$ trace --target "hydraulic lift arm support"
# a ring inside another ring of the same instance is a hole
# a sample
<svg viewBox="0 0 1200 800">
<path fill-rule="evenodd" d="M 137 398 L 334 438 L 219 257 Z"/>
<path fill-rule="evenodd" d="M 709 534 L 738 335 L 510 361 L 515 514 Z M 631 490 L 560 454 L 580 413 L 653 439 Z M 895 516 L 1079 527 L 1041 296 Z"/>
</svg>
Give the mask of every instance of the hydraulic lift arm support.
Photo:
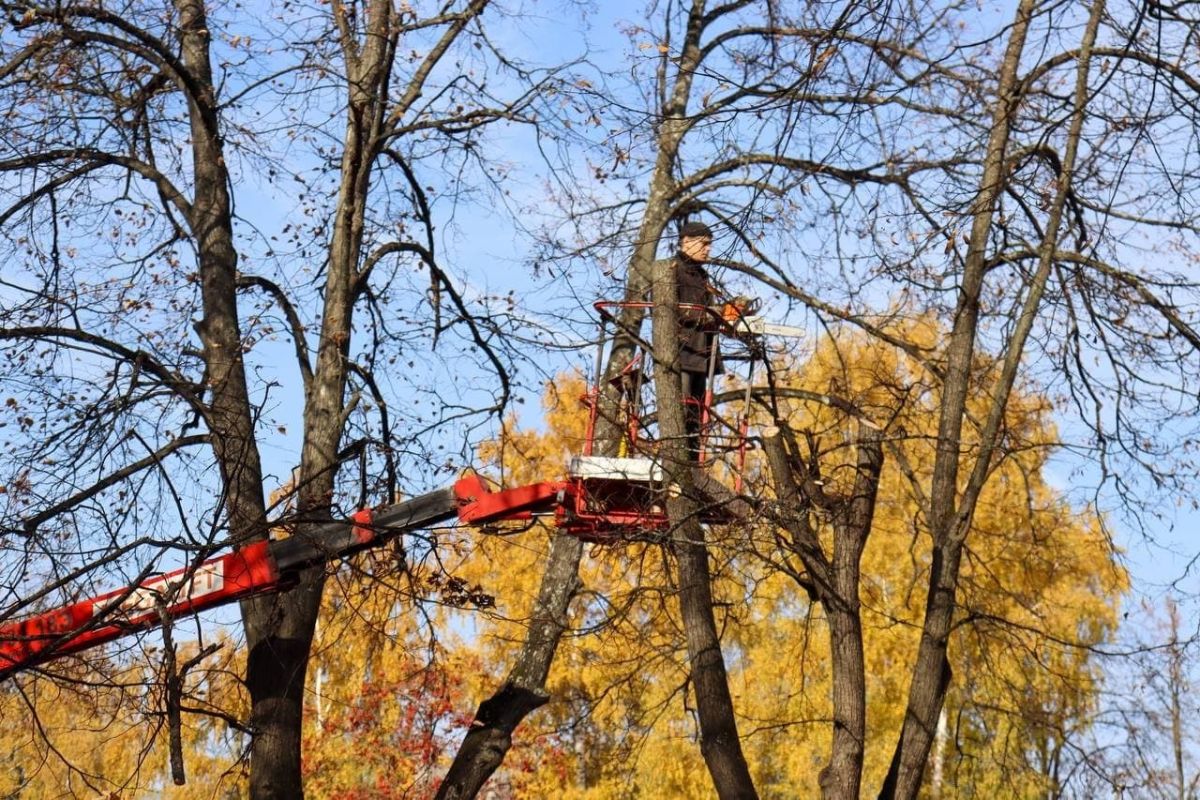
<svg viewBox="0 0 1200 800">
<path fill-rule="evenodd" d="M 257 541 L 210 560 L 0 627 L 0 679 L 54 658 L 110 642 L 128 634 L 157 627 L 168 620 L 220 606 L 248 596 L 280 591 L 292 585 L 302 569 L 345 557 L 392 540 L 405 533 L 455 519 L 462 523 L 479 525 L 506 520 L 528 520 L 535 514 L 556 512 L 569 485 L 562 482 L 551 482 L 491 493 L 474 473 L 459 480 L 455 485 L 375 510 L 361 510 L 350 520 L 321 524 L 304 534 L 273 541 Z"/>
</svg>

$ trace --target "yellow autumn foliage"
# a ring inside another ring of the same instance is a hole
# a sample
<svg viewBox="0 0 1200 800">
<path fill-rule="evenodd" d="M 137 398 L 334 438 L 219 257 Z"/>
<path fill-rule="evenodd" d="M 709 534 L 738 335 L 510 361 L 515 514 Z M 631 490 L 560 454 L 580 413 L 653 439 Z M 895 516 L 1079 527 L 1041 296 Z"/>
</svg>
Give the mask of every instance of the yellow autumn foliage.
<svg viewBox="0 0 1200 800">
<path fill-rule="evenodd" d="M 1116 627 L 1118 602 L 1128 583 L 1094 512 L 1071 507 L 1044 477 L 1056 437 L 1047 401 L 1033 393 L 1015 393 L 1005 423 L 1005 456 L 994 465 L 972 529 L 959 597 L 963 611 L 950 648 L 954 680 L 927 780 L 952 797 L 1043 797 L 1052 782 L 1051 763 L 1064 735 L 1087 724 L 1100 678 L 1084 647 L 1104 641 Z M 585 589 L 573 607 L 576 636 L 564 638 L 552 677 L 553 703 L 517 733 L 538 736 L 569 731 L 580 759 L 568 782 L 540 789 L 568 798 L 701 797 L 712 795 L 690 713 L 683 648 L 662 548 L 632 543 L 621 547 L 593 547 L 581 577 Z M 875 524 L 862 562 L 868 699 L 868 734 L 863 791 L 871 793 L 882 781 L 898 734 L 919 634 L 931 550 L 919 496 L 896 460 L 898 451 L 923 487 L 931 470 L 938 398 L 936 386 L 919 366 L 887 347 L 850 335 L 825 342 L 809 360 L 781 377 L 781 384 L 846 397 L 890 431 Z M 751 551 L 770 552 L 773 533 L 760 523 L 713 533 L 719 616 L 744 745 L 763 797 L 813 797 L 830 742 L 828 647 L 822 614 L 791 579 L 767 568 Z M 549 533 L 534 531 L 517 538 L 474 539 L 474 551 L 457 569 L 497 593 L 500 613 L 481 626 L 474 646 L 488 663 L 509 664 L 537 588 Z M 504 439 L 484 451 L 510 486 L 560 474 L 565 452 L 576 451 L 585 426 L 578 379 L 564 379 L 547 393 L 544 428 L 520 430 L 510 424 Z M 786 412 L 791 428 L 814 433 L 831 488 L 837 487 L 851 454 L 854 421 L 821 403 L 789 399 Z M 932 347 L 939 334 L 933 324 L 920 321 L 905 334 Z M 975 415 L 981 416 L 992 367 L 981 363 Z M 499 675 L 473 696 L 482 697 L 499 682 Z M 761 478 L 763 470 L 751 463 L 746 476 Z"/>
<path fill-rule="evenodd" d="M 0 797 L 42 798 L 139 798 L 166 795 L 179 800 L 221 800 L 241 797 L 241 766 L 237 759 L 246 741 L 204 712 L 239 714 L 240 666 L 230 662 L 238 658 L 237 648 L 228 642 L 186 675 L 186 694 L 181 724 L 182 747 L 188 783 L 174 787 L 170 776 L 168 740 L 164 710 L 160 653 L 148 639 L 145 651 L 124 647 L 120 658 L 101 658 L 88 664 L 56 663 L 54 681 L 30 672 L 0 684 L 0 718 L 5 728 L 0 744 Z M 178 646 L 178 663 L 183 663 L 197 651 L 193 642 Z"/>
</svg>

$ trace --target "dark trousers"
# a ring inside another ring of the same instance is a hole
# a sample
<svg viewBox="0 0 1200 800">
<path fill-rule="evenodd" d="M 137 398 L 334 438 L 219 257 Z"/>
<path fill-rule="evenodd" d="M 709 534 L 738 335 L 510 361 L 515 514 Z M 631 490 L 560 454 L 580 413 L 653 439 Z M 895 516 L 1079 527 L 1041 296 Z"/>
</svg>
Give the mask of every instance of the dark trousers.
<svg viewBox="0 0 1200 800">
<path fill-rule="evenodd" d="M 684 405 L 688 458 L 692 461 L 699 461 L 701 445 L 701 434 L 702 416 L 706 391 L 707 377 L 706 372 L 694 372 L 682 371 L 681 376 L 681 386 Z"/>
</svg>

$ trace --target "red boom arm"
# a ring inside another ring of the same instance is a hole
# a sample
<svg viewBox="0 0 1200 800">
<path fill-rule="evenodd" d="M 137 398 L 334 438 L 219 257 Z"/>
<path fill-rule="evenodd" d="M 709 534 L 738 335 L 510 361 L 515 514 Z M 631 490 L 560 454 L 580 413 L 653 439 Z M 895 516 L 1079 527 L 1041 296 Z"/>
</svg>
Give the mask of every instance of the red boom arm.
<svg viewBox="0 0 1200 800">
<path fill-rule="evenodd" d="M 196 569 L 185 568 L 148 580 L 137 586 L 117 590 L 0 628 L 0 677 L 50 658 L 83 650 L 161 624 L 163 614 L 173 618 L 215 607 L 252 594 L 280 588 L 280 576 L 269 553 L 270 542 L 261 541 L 202 564 Z"/>
<path fill-rule="evenodd" d="M 351 521 L 325 523 L 306 533 L 275 541 L 257 541 L 226 555 L 145 580 L 137 585 L 116 590 L 0 627 L 0 679 L 44 661 L 106 643 L 135 632 L 156 628 L 162 621 L 200 612 L 255 594 L 273 592 L 288 588 L 302 569 L 382 544 L 404 533 L 456 517 L 462 523 L 480 525 L 505 520 L 528 520 L 536 513 L 554 513 L 570 483 L 550 482 L 491 493 L 473 473 L 458 481 L 452 489 L 439 490 L 379 509 L 359 511 Z"/>
</svg>

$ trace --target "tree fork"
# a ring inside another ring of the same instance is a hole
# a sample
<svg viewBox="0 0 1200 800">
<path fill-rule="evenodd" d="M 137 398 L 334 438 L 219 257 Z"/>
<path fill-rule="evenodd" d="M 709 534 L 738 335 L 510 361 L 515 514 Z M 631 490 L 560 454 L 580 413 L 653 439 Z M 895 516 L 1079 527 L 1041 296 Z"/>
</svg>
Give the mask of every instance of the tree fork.
<svg viewBox="0 0 1200 800">
<path fill-rule="evenodd" d="M 813 580 L 810 591 L 826 611 L 829 629 L 832 682 L 833 731 L 829 759 L 818 779 L 825 800 L 857 800 L 860 793 L 866 733 L 866 709 L 865 662 L 859 590 L 862 553 L 872 528 L 883 460 L 881 430 L 869 421 L 859 419 L 856 476 L 849 497 L 829 498 L 820 487 L 811 485 L 817 476 L 800 477 L 792 470 L 779 427 L 765 428 L 763 442 L 779 500 L 787 512 L 779 521 L 801 545 L 798 553 Z M 804 515 L 816 496 L 820 505 L 830 511 L 834 529 L 832 558 L 828 556 L 805 517 L 791 516 L 797 512 Z"/>
</svg>

